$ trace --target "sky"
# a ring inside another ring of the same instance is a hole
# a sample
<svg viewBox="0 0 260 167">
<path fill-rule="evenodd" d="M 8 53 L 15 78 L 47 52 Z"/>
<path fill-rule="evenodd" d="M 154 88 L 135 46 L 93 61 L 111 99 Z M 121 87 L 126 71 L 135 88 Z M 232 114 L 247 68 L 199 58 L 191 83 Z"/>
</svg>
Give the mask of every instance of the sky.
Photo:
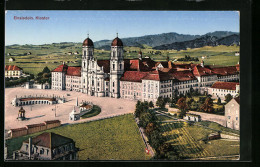
<svg viewBox="0 0 260 167">
<path fill-rule="evenodd" d="M 34 45 L 62 42 L 83 42 L 87 35 L 94 41 L 96 41 L 115 38 L 117 32 L 119 38 L 134 37 L 172 32 L 175 32 L 181 34 L 202 35 L 209 32 L 220 31 L 228 31 L 239 32 L 239 13 L 236 11 L 70 11 L 54 11 L 32 10 L 28 11 L 22 10 L 7 10 L 5 16 L 5 45 L 20 44 L 36 44 Z M 20 20 L 14 19 L 15 16 L 20 17 L 33 17 L 35 20 Z M 37 16 L 50 18 L 47 20 L 38 20 L 34 18 Z"/>
</svg>

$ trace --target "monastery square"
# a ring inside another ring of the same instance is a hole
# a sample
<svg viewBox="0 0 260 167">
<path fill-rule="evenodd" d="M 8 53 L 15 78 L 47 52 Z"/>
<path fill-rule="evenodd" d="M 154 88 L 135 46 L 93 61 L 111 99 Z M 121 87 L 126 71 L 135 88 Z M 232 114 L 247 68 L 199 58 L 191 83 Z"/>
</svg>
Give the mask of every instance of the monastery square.
<svg viewBox="0 0 260 167">
<path fill-rule="evenodd" d="M 45 90 L 31 89 L 27 89 L 19 87 L 14 88 L 5 88 L 5 130 L 16 128 L 20 128 L 30 124 L 36 124 L 40 123 L 44 121 L 53 120 L 60 120 L 61 124 L 72 123 L 86 122 L 87 121 L 100 119 L 129 113 L 133 113 L 135 108 L 135 101 L 105 97 L 97 97 L 89 96 L 80 92 L 70 91 L 57 91 L 49 89 Z M 25 110 L 25 117 L 29 120 L 20 121 L 16 120 L 20 107 L 15 107 L 11 104 L 12 100 L 16 97 L 16 94 L 18 98 L 31 95 L 32 96 L 43 96 L 47 97 L 47 94 L 49 97 L 56 96 L 64 97 L 67 102 L 60 104 L 56 104 L 56 118 L 55 115 L 55 104 L 51 105 L 46 104 L 42 104 L 26 105 L 22 106 Z M 73 109 L 76 104 L 77 96 L 78 98 L 78 103 L 81 103 L 83 101 L 87 101 L 91 102 L 95 105 L 98 105 L 101 109 L 101 113 L 96 116 L 89 118 L 85 119 L 81 119 L 77 121 L 69 121 L 69 115 Z"/>
</svg>

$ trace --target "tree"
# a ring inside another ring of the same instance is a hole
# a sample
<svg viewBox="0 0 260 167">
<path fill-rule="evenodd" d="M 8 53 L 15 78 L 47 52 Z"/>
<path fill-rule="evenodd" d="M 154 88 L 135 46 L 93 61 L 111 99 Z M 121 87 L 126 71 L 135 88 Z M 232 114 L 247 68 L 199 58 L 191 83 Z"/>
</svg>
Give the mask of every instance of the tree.
<svg viewBox="0 0 260 167">
<path fill-rule="evenodd" d="M 43 73 L 43 77 L 44 79 L 48 79 L 51 75 L 50 73 Z"/>
<path fill-rule="evenodd" d="M 227 94 L 225 97 L 225 99 L 226 103 L 227 103 L 233 99 L 232 95 L 231 94 Z"/>
<path fill-rule="evenodd" d="M 180 110 L 186 110 L 187 108 L 186 98 L 182 97 L 177 101 L 177 105 Z"/>
<path fill-rule="evenodd" d="M 157 127 L 155 123 L 148 123 L 145 129 L 145 132 L 149 137 L 150 135 L 153 131 L 157 129 Z"/>
<path fill-rule="evenodd" d="M 185 115 L 188 108 L 186 101 L 186 98 L 182 97 L 177 101 L 177 105 L 181 112 L 180 115 L 180 117 L 183 117 Z"/>
<path fill-rule="evenodd" d="M 191 107 L 192 102 L 194 101 L 193 98 L 186 98 L 187 109 L 190 109 Z"/>
<path fill-rule="evenodd" d="M 170 98 L 168 97 L 166 98 L 164 98 L 164 102 L 166 103 L 170 102 Z"/>
<path fill-rule="evenodd" d="M 201 110 L 208 113 L 212 113 L 214 111 L 213 104 L 213 100 L 209 97 L 207 97 L 204 103 L 200 106 L 200 110 Z"/>
<path fill-rule="evenodd" d="M 148 135 L 149 142 L 152 147 L 156 150 L 157 150 L 159 146 L 163 144 L 165 141 L 165 139 L 157 129 L 153 131 L 152 131 L 150 135 L 149 137 Z"/>
<path fill-rule="evenodd" d="M 165 104 L 166 104 L 163 98 L 162 97 L 158 97 L 157 102 L 156 100 L 156 105 L 160 107 L 158 108 L 165 108 Z"/>
<path fill-rule="evenodd" d="M 217 103 L 218 104 L 220 105 L 221 104 L 221 100 L 222 99 L 218 98 Z"/>
<path fill-rule="evenodd" d="M 51 72 L 47 66 L 43 69 L 42 73 L 50 73 Z"/>
<path fill-rule="evenodd" d="M 154 108 L 154 105 L 152 101 L 149 102 L 149 107 L 152 108 Z"/>
</svg>

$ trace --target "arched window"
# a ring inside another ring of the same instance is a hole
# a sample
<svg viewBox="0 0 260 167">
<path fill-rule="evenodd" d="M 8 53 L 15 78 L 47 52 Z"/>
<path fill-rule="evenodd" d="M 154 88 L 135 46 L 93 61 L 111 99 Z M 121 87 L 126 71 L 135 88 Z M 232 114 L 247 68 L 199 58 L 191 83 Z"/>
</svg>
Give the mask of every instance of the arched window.
<svg viewBox="0 0 260 167">
<path fill-rule="evenodd" d="M 113 70 L 115 70 L 115 64 L 113 64 Z"/>
<path fill-rule="evenodd" d="M 84 49 L 84 56 L 86 56 L 86 51 Z"/>
<path fill-rule="evenodd" d="M 120 71 L 122 68 L 122 64 L 120 64 Z"/>
<path fill-rule="evenodd" d="M 85 67 L 85 61 L 84 63 L 84 69 Z"/>
<path fill-rule="evenodd" d="M 115 57 L 115 51 L 113 51 L 112 57 Z"/>
<path fill-rule="evenodd" d="M 114 86 L 114 81 L 113 83 L 113 88 Z"/>
</svg>

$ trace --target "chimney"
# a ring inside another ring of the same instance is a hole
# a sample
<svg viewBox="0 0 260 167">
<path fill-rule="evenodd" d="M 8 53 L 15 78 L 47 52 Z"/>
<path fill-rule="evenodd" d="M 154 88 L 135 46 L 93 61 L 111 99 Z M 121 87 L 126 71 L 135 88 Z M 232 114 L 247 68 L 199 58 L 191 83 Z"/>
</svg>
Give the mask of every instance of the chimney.
<svg viewBox="0 0 260 167">
<path fill-rule="evenodd" d="M 28 156 L 29 160 L 31 160 L 31 156 L 32 148 L 32 138 L 30 136 L 29 141 L 29 158 Z"/>
</svg>

